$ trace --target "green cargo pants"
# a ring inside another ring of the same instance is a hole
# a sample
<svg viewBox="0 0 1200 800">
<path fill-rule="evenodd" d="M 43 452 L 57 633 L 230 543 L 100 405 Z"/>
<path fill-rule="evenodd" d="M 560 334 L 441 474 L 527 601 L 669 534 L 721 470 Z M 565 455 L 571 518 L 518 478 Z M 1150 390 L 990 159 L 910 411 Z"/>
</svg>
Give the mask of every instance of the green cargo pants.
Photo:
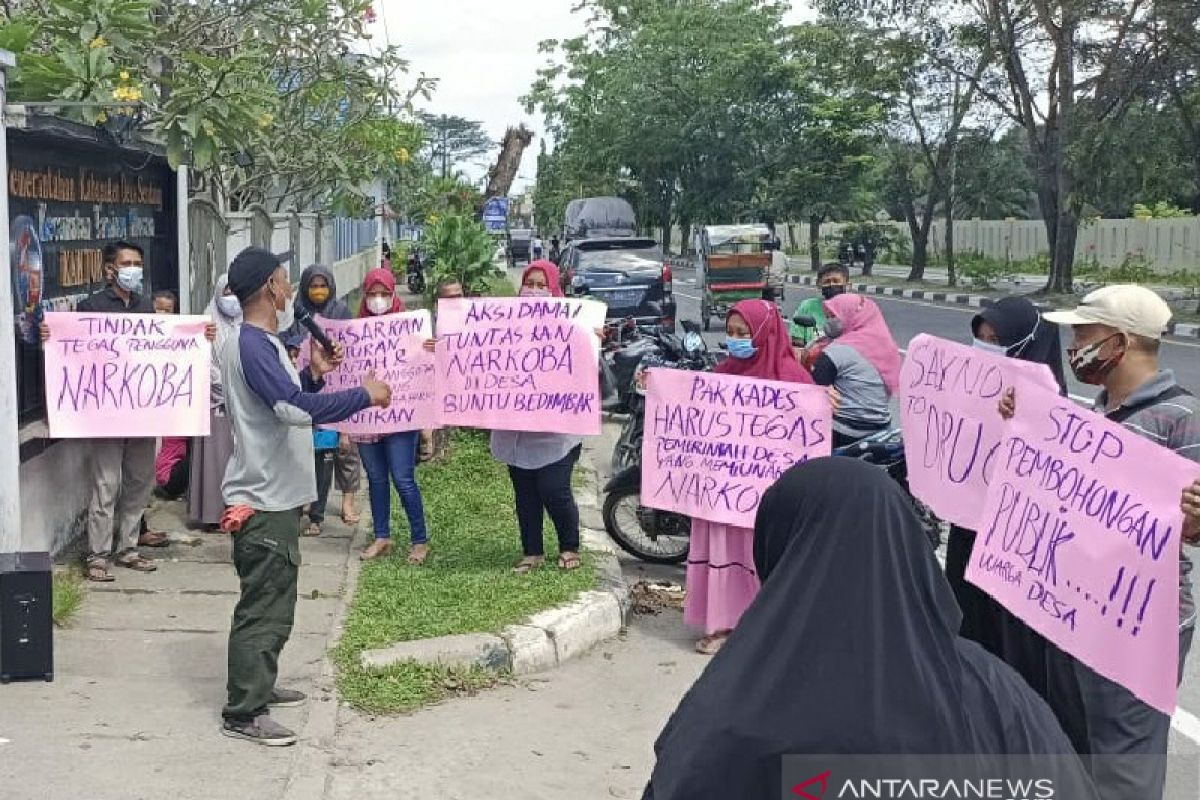
<svg viewBox="0 0 1200 800">
<path fill-rule="evenodd" d="M 292 631 L 297 593 L 298 568 L 301 562 L 299 545 L 300 509 L 291 511 L 255 513 L 233 537 L 233 561 L 240 580 L 241 595 L 233 614 L 228 651 L 228 704 L 223 711 L 224 718 L 246 721 L 266 712 L 278 673 L 278 658 Z"/>
</svg>

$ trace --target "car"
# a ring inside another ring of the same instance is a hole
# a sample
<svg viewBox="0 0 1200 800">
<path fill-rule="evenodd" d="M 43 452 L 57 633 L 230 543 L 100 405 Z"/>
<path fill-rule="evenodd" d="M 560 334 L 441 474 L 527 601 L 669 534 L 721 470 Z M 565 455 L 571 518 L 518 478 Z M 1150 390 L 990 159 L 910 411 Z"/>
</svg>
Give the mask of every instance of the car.
<svg viewBox="0 0 1200 800">
<path fill-rule="evenodd" d="M 673 333 L 676 323 L 676 303 L 674 299 L 672 271 L 655 239 L 631 237 L 581 239 L 568 243 L 562 254 L 562 278 L 564 291 L 571 296 L 590 297 L 603 301 L 608 307 L 606 320 L 635 319 L 638 325 L 659 327 Z"/>
<path fill-rule="evenodd" d="M 529 261 L 531 257 L 531 246 L 534 235 L 533 229 L 511 229 L 509 232 L 508 255 L 510 266 L 514 266 L 520 261 Z"/>
</svg>

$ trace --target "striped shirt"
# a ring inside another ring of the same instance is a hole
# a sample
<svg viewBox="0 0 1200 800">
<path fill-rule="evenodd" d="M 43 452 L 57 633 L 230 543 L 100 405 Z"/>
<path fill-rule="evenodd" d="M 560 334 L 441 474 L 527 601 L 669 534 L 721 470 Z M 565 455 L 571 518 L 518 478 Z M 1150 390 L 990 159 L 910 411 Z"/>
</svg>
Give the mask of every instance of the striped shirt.
<svg viewBox="0 0 1200 800">
<path fill-rule="evenodd" d="M 1130 430 L 1171 450 L 1182 457 L 1200 463 L 1200 399 L 1190 394 L 1180 395 L 1153 402 L 1178 386 L 1172 370 L 1161 370 L 1126 398 L 1119 408 L 1107 411 L 1108 392 L 1102 391 L 1096 401 L 1096 409 L 1110 417 L 1122 409 L 1146 404 L 1120 423 Z M 1192 562 L 1181 549 L 1179 570 L 1180 576 L 1180 627 L 1184 628 L 1193 626 L 1197 620 L 1191 585 Z"/>
</svg>

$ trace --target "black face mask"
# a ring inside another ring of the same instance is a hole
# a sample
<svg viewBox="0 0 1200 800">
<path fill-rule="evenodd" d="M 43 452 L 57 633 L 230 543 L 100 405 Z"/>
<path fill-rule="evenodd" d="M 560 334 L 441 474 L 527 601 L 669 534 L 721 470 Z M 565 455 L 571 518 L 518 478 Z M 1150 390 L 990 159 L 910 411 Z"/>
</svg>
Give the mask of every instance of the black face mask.
<svg viewBox="0 0 1200 800">
<path fill-rule="evenodd" d="M 845 293 L 848 287 L 845 285 L 829 285 L 821 287 L 820 291 L 824 299 L 828 300 Z"/>
</svg>

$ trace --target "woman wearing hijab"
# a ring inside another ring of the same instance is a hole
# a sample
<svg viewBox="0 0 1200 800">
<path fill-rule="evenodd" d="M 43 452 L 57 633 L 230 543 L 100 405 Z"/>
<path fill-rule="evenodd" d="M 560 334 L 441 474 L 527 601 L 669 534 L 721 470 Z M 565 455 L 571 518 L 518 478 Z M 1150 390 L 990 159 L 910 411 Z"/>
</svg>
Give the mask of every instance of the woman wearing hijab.
<svg viewBox="0 0 1200 800">
<path fill-rule="evenodd" d="M 823 302 L 826 319 L 825 332 L 830 341 L 813 364 L 812 375 L 816 384 L 833 387 L 841 395 L 841 401 L 833 416 L 833 447 L 842 447 L 891 426 L 891 397 L 898 385 L 901 362 L 898 348 L 877 304 L 865 296 L 857 294 L 838 294 Z"/>
<path fill-rule="evenodd" d="M 718 651 L 759 589 L 759 579 L 753 567 L 751 548 L 753 532 L 749 529 L 693 518 L 686 578 L 687 592 L 684 613 L 685 622 L 702 629 L 705 635 L 696 644 L 697 651 L 708 656 Z M 791 344 L 788 328 L 773 302 L 758 299 L 741 301 L 731 309 L 726 320 L 728 358 L 715 368 L 715 372 L 768 380 L 812 384 L 812 378 L 798 362 Z"/>
<path fill-rule="evenodd" d="M 216 327 L 216 337 L 213 343 L 210 367 L 210 434 L 206 437 L 197 437 L 192 446 L 188 498 L 188 514 L 192 522 L 216 530 L 225 507 L 221 487 L 225 470 L 233 451 L 233 437 L 231 423 L 226 413 L 221 376 L 220 359 L 223 348 L 229 339 L 236 341 L 236 331 L 242 320 L 241 306 L 237 298 L 228 287 L 228 275 L 221 275 L 215 283 L 213 295 L 205 311 Z"/>
<path fill-rule="evenodd" d="M 974 643 L 958 637 L 959 611 L 906 494 L 884 471 L 855 459 L 824 457 L 793 467 L 764 495 L 757 514 L 752 554 L 763 588 L 726 645 L 684 697 L 655 744 L 657 761 L 643 800 L 755 800 L 780 797 L 782 755 L 851 754 L 855 755 L 962 754 L 987 767 L 987 755 L 1063 755 L 1033 766 L 1047 769 L 1057 781 L 1055 798 L 1091 798 L 1090 785 L 1069 742 L 1046 705 L 1011 670 Z"/>
<path fill-rule="evenodd" d="M 355 436 L 350 439 L 358 444 L 358 451 L 367 473 L 367 493 L 371 501 L 371 515 L 375 528 L 375 540 L 359 557 L 364 561 L 389 555 L 392 551 L 392 487 L 394 483 L 408 521 L 409 539 L 408 564 L 422 565 L 429 556 L 429 532 L 425 520 L 425 505 L 416 477 L 417 461 L 421 440 L 421 431 L 402 431 L 381 436 Z M 381 268 L 370 270 L 363 280 L 363 297 L 358 309 L 358 317 L 377 317 L 386 314 L 397 314 L 404 310 L 404 304 L 396 294 L 396 279 L 391 270 Z"/>
<path fill-rule="evenodd" d="M 498 461 L 507 465 L 514 492 L 523 556 L 513 569 L 519 574 L 527 574 L 544 563 L 543 518 L 548 513 L 556 530 L 559 547 L 558 567 L 563 570 L 577 569 L 581 564 L 579 553 L 579 513 L 572 490 L 571 477 L 581 451 L 582 437 L 557 433 L 494 430 L 491 435 L 491 452 Z M 558 269 L 552 262 L 537 259 L 524 270 L 519 294 L 523 297 L 562 297 Z"/>
<path fill-rule="evenodd" d="M 1051 646 L 1043 637 L 1006 609 L 989 595 L 965 580 L 965 572 L 970 560 L 976 532 L 952 525 L 948 539 L 946 555 L 946 575 L 963 613 L 961 635 L 976 642 L 1014 668 L 1038 694 L 1045 696 L 1047 689 L 1047 648 Z M 974 346 L 987 352 L 1046 365 L 1051 370 L 1062 392 L 1066 392 L 1058 327 L 1041 321 L 1039 313 L 1028 299 L 1013 296 L 1001 299 L 975 316 L 971 324 Z"/>
<path fill-rule="evenodd" d="M 332 459 L 322 458 L 323 453 L 317 455 L 317 476 L 318 498 L 308 509 L 309 523 L 304 535 L 319 535 L 324 518 L 329 489 L 335 477 L 337 487 L 342 493 L 342 518 L 347 525 L 354 526 L 360 521 L 355 506 L 355 498 L 360 488 L 361 465 L 357 449 L 347 437 L 342 437 Z M 323 265 L 312 264 L 302 272 L 299 289 L 295 298 L 295 305 L 312 315 L 337 320 L 351 319 L 352 314 L 345 302 L 338 298 L 336 281 L 331 269 Z M 308 335 L 307 330 L 297 321 L 287 333 L 302 338 Z"/>
</svg>

